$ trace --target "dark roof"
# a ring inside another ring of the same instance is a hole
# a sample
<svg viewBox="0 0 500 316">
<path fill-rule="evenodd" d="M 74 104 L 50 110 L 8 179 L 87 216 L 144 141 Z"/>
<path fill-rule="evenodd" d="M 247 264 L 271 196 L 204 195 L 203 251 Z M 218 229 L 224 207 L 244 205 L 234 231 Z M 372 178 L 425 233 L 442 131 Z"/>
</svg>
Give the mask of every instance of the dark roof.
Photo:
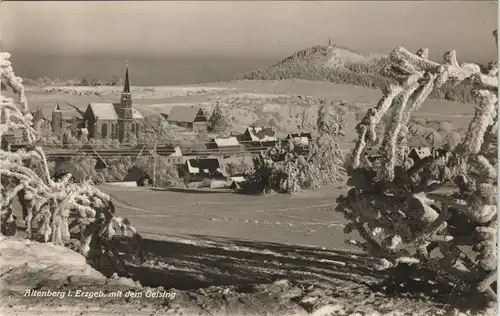
<svg viewBox="0 0 500 316">
<path fill-rule="evenodd" d="M 151 180 L 151 177 L 142 169 L 136 166 L 132 166 L 128 171 L 128 172 L 124 178 L 123 181 L 125 182 L 132 181 L 136 181 L 134 182 L 140 181 L 146 178 Z"/>
<path fill-rule="evenodd" d="M 198 168 L 201 170 L 208 169 L 210 173 L 211 172 L 214 172 L 221 167 L 219 161 L 219 159 L 215 158 L 202 158 L 198 159 L 190 159 L 188 160 L 192 168 Z"/>
<path fill-rule="evenodd" d="M 176 106 L 171 109 L 171 110 L 167 117 L 168 122 L 169 121 L 176 122 L 187 122 L 191 123 L 194 122 L 199 112 L 202 111 L 203 115 L 205 115 L 203 111 L 200 107 L 190 106 Z"/>
<path fill-rule="evenodd" d="M 369 155 L 367 156 L 366 156 L 368 160 L 372 163 L 382 158 L 382 156 L 380 155 Z"/>
</svg>

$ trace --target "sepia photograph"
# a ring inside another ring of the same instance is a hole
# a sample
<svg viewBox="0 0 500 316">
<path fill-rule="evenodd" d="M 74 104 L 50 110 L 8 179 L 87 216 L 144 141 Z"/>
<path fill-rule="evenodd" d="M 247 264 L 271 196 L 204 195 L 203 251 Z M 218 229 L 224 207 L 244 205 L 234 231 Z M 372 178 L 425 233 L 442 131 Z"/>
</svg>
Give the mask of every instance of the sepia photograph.
<svg viewBox="0 0 500 316">
<path fill-rule="evenodd" d="M 213 316 L 497 316 L 498 50 L 498 5 L 496 1 L 1 1 L 0 6 L 0 216 L 0 316 L 30 315 Z"/>
</svg>

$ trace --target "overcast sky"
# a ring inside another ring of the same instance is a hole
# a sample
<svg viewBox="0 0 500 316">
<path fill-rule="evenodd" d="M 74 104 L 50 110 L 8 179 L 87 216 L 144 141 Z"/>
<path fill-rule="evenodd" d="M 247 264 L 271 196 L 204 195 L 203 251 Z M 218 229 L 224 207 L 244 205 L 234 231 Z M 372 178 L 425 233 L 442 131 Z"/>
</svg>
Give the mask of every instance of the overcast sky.
<svg viewBox="0 0 500 316">
<path fill-rule="evenodd" d="M 457 49 L 459 59 L 490 60 L 497 57 L 492 32 L 497 26 L 497 4 L 493 2 L 464 1 L 414 2 L 407 1 L 305 2 L 272 2 L 264 1 L 252 2 L 232 1 L 176 2 L 172 1 L 136 2 L 2 2 L 1 7 L 2 44 L 5 51 L 32 51 L 51 54 L 103 53 L 118 54 L 172 54 L 242 56 L 281 56 L 309 46 L 327 43 L 329 36 L 334 43 L 365 52 L 388 52 L 396 46 L 404 46 L 412 50 L 422 47 L 428 47 L 432 54 L 440 54 L 450 49 Z"/>
</svg>

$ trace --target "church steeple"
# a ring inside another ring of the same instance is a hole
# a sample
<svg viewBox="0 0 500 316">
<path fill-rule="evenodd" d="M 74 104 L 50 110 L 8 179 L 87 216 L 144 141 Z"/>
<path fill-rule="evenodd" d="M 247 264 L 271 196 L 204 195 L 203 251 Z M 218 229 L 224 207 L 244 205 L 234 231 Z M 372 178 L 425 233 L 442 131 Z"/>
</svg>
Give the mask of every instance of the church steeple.
<svg viewBox="0 0 500 316">
<path fill-rule="evenodd" d="M 131 96 L 130 83 L 128 66 L 128 62 L 127 61 L 126 67 L 124 84 L 123 91 L 121 95 L 121 108 L 124 109 L 131 109 L 132 107 L 132 100 Z"/>
<path fill-rule="evenodd" d="M 128 62 L 126 64 L 125 80 L 124 83 L 124 88 L 123 93 L 127 93 L 130 94 L 130 81 L 129 77 Z"/>
<path fill-rule="evenodd" d="M 125 77 L 123 91 L 121 95 L 121 110 L 120 108 L 118 127 L 119 129 L 117 133 L 119 140 L 122 141 L 131 135 L 137 135 L 136 123 L 134 119 L 134 112 L 132 103 L 132 99 L 130 87 L 130 80 L 129 76 L 128 61 L 126 65 Z"/>
</svg>

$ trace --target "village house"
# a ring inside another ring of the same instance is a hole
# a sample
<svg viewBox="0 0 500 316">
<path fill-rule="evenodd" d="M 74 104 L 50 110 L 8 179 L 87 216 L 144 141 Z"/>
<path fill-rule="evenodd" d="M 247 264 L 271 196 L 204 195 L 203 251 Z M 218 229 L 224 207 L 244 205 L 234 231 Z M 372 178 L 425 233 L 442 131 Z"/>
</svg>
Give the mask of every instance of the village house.
<svg viewBox="0 0 500 316">
<path fill-rule="evenodd" d="M 230 151 L 233 150 L 238 150 L 242 148 L 242 146 L 236 137 L 232 136 L 228 137 L 216 137 L 212 138 L 210 142 L 206 145 L 208 149 L 221 150 L 226 150 Z"/>
<path fill-rule="evenodd" d="M 293 140 L 295 144 L 305 146 L 309 146 L 310 142 L 312 141 L 312 137 L 311 133 L 301 132 L 297 132 L 299 133 L 289 133 L 286 138 L 287 139 Z"/>
<path fill-rule="evenodd" d="M 227 173 L 220 159 L 216 158 L 197 158 L 195 159 L 187 159 L 181 173 L 185 180 L 185 182 L 189 182 L 202 181 L 205 179 L 227 179 Z"/>
<path fill-rule="evenodd" d="M 276 136 L 275 131 L 271 128 L 256 127 L 252 126 L 247 128 L 243 134 L 243 142 L 245 146 L 254 147 L 271 146 L 279 140 Z"/>
<path fill-rule="evenodd" d="M 208 130 L 208 120 L 207 116 L 204 111 L 200 107 L 190 106 L 176 106 L 171 109 L 169 114 L 162 113 L 168 123 L 171 124 L 186 128 L 196 133 L 206 133 Z"/>
<path fill-rule="evenodd" d="M 430 148 L 428 147 L 415 147 L 417 148 L 412 148 L 408 156 L 408 157 L 412 159 L 414 163 L 415 163 L 427 157 L 428 157 L 432 156 L 432 152 Z"/>
<path fill-rule="evenodd" d="M 142 186 L 140 187 L 152 185 L 153 181 L 150 175 L 144 170 L 143 169 L 136 166 L 132 166 L 128 171 L 122 182 L 135 182 L 137 186 Z"/>
<path fill-rule="evenodd" d="M 185 158 L 179 146 L 175 146 L 168 144 L 167 145 L 163 145 L 156 148 L 156 150 L 157 154 L 161 156 L 166 158 L 167 163 L 177 165 L 184 164 L 185 162 Z"/>
<path fill-rule="evenodd" d="M 442 148 L 433 148 L 432 150 L 432 154 L 433 158 L 436 158 L 448 156 L 452 153 L 450 151 Z"/>
<path fill-rule="evenodd" d="M 141 129 L 144 118 L 140 112 L 133 108 L 130 84 L 128 65 L 127 64 L 123 91 L 121 95 L 121 99 L 119 103 L 90 103 L 83 115 L 84 128 L 87 128 L 89 138 L 100 139 L 116 139 L 121 142 L 126 141 L 128 137 L 133 136 L 138 137 Z"/>
<path fill-rule="evenodd" d="M 9 131 L 5 133 L 2 137 L 1 142 L 1 146 L 2 150 L 9 151 L 16 151 L 19 149 L 24 148 L 26 144 L 25 143 L 23 130 L 17 129 L 14 131 Z"/>
<path fill-rule="evenodd" d="M 178 165 L 180 164 L 184 164 L 185 158 L 179 146 L 175 146 L 170 144 L 164 144 L 166 145 L 156 146 L 156 154 L 164 158 L 168 164 Z M 138 144 L 134 149 L 139 151 L 140 155 L 153 155 L 155 151 L 154 144 Z"/>
<path fill-rule="evenodd" d="M 64 134 L 67 132 L 75 133 L 76 131 L 72 130 L 72 128 L 76 128 L 82 125 L 82 119 L 80 114 L 74 108 L 67 110 L 62 110 L 58 101 L 52 111 L 50 124 L 51 128 L 52 135 L 62 140 Z"/>
<path fill-rule="evenodd" d="M 230 178 L 231 183 L 229 187 L 229 188 L 234 190 L 238 190 L 241 188 L 241 184 L 246 181 L 245 177 L 243 176 L 235 176 Z"/>
</svg>

